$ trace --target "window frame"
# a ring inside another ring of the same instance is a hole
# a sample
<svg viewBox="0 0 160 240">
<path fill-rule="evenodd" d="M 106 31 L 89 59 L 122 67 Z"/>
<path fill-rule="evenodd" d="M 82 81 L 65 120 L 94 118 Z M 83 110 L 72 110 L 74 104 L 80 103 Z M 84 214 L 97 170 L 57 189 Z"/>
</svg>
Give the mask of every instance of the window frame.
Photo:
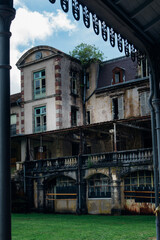
<svg viewBox="0 0 160 240">
<path fill-rule="evenodd" d="M 37 99 L 42 98 L 46 96 L 46 70 L 44 69 L 41 70 L 33 72 L 33 83 L 34 95 L 34 99 Z M 37 83 L 39 83 L 39 90 L 36 90 L 37 87 L 36 86 Z M 39 76 L 37 77 L 34 75 L 39 74 Z M 42 74 L 44 71 L 44 77 Z M 42 82 L 45 81 L 45 84 Z"/>
<path fill-rule="evenodd" d="M 78 76 L 78 72 L 73 70 L 72 70 L 70 72 L 70 78 L 71 90 L 71 94 L 74 95 L 78 95 L 78 89 L 77 84 Z"/>
<path fill-rule="evenodd" d="M 110 178 L 104 174 L 98 173 L 93 175 L 88 179 L 87 183 L 88 189 L 88 199 L 97 198 L 95 199 L 103 198 L 101 199 L 111 198 L 111 187 Z M 105 190 L 105 192 L 103 191 L 101 190 Z M 90 191 L 93 190 L 94 188 L 94 191 Z M 92 185 L 91 183 L 92 181 Z"/>
<path fill-rule="evenodd" d="M 153 180 L 153 172 L 151 171 L 146 170 L 143 170 L 139 171 L 133 172 L 128 175 L 124 177 L 124 190 L 127 191 L 132 191 L 136 189 L 137 188 L 142 187 L 144 188 L 148 186 L 150 187 L 154 187 Z M 144 184 L 140 183 L 140 178 L 141 178 L 144 177 Z M 151 178 L 151 182 L 149 184 L 146 179 L 150 177 Z M 126 184 L 125 182 L 128 178 L 129 181 L 128 182 L 130 183 Z M 137 181 L 133 183 L 133 179 Z M 145 173 L 143 174 L 143 176 L 141 172 Z"/>
<path fill-rule="evenodd" d="M 34 110 L 34 131 L 35 133 L 39 132 L 43 132 L 46 131 L 47 127 L 46 111 L 46 106 L 41 106 L 39 107 L 35 107 Z M 40 123 L 38 127 L 37 125 L 37 119 L 40 118 Z M 35 112 L 38 110 L 40 110 L 40 113 L 39 114 Z M 42 111 L 45 109 L 45 112 Z M 44 120 L 45 117 L 45 122 Z"/>
<path fill-rule="evenodd" d="M 113 120 L 123 119 L 124 117 L 124 96 L 122 95 L 118 95 L 120 96 L 116 96 L 112 97 L 112 116 Z"/>
<path fill-rule="evenodd" d="M 116 67 L 112 70 L 113 76 L 112 85 L 118 84 L 124 82 L 124 79 L 125 75 L 124 74 L 124 70 L 122 68 Z M 120 75 L 119 76 L 119 80 L 117 83 L 116 78 L 116 74 Z"/>
</svg>

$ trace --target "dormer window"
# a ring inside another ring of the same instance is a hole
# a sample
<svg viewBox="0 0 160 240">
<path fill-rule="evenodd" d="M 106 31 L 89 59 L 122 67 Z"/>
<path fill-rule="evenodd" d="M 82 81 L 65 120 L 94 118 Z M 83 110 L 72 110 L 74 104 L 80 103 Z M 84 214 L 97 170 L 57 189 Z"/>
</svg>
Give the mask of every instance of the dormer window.
<svg viewBox="0 0 160 240">
<path fill-rule="evenodd" d="M 116 84 L 121 83 L 125 81 L 125 78 L 124 69 L 117 67 L 112 70 L 113 74 L 113 79 L 112 84 Z"/>
</svg>

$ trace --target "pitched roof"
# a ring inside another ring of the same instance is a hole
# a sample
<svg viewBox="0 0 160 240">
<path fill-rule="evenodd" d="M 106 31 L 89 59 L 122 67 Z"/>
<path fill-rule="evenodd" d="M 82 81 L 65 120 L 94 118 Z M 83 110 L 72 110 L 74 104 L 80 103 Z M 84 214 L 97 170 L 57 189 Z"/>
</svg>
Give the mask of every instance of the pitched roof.
<svg viewBox="0 0 160 240">
<path fill-rule="evenodd" d="M 101 88 L 106 87 L 112 85 L 113 73 L 112 71 L 116 68 L 119 68 L 124 70 L 125 74 L 125 82 L 130 81 L 136 79 L 137 75 L 137 63 L 132 61 L 130 57 L 123 57 L 119 58 L 107 61 L 102 63 L 100 67 L 99 74 L 98 83 L 97 88 Z"/>
</svg>

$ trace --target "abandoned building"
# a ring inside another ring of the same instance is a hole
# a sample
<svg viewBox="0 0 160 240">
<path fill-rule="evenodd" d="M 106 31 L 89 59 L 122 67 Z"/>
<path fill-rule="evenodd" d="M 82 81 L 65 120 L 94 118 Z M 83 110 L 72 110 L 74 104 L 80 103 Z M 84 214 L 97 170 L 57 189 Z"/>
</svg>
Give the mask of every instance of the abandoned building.
<svg viewBox="0 0 160 240">
<path fill-rule="evenodd" d="M 93 63 L 88 67 L 84 78 L 82 66 L 79 61 L 52 47 L 44 46 L 37 46 L 26 52 L 19 60 L 17 64 L 21 74 L 21 92 L 11 96 L 11 158 L 12 180 L 18 187 L 17 194 L 26 195 L 29 209 L 46 212 L 65 213 L 111 214 L 124 212 L 141 213 L 153 213 L 155 198 L 153 184 L 153 172 L 150 109 L 148 104 L 150 87 L 149 82 L 149 68 L 146 60 L 141 61 L 141 66 L 132 61 L 130 57 L 123 57 L 99 63 Z"/>
</svg>

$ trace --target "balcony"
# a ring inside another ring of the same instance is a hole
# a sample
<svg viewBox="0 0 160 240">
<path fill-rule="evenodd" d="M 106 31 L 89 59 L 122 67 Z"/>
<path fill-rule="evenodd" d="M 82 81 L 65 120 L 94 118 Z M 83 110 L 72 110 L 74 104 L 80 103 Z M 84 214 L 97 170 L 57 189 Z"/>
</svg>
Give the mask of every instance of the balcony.
<svg viewBox="0 0 160 240">
<path fill-rule="evenodd" d="M 49 159 L 38 160 L 30 161 L 25 161 L 26 171 L 29 173 L 51 173 L 57 171 L 57 172 L 65 170 L 75 170 L 79 168 L 83 169 L 94 168 L 99 168 L 113 166 L 119 166 L 123 167 L 128 166 L 136 166 L 143 165 L 152 164 L 152 149 L 148 148 L 149 149 L 143 149 L 133 150 L 114 152 L 107 153 L 89 154 L 82 155 L 78 157 L 78 156 L 65 157 Z"/>
</svg>

